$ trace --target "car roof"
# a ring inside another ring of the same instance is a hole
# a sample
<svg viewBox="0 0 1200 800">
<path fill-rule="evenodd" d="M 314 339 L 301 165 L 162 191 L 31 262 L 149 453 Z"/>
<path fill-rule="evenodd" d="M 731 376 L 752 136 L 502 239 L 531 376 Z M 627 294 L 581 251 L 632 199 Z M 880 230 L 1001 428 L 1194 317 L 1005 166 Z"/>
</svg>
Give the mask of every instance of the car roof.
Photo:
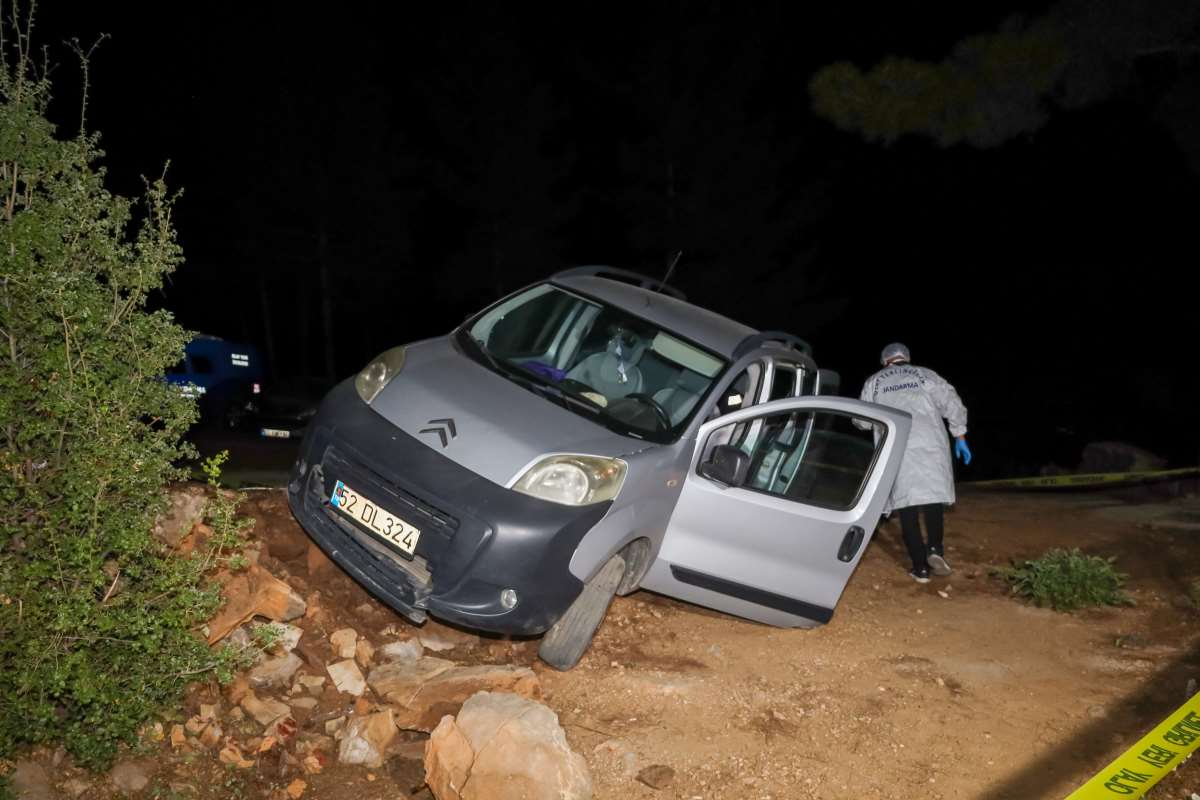
<svg viewBox="0 0 1200 800">
<path fill-rule="evenodd" d="M 651 291 L 634 285 L 602 277 L 588 276 L 561 276 L 552 279 L 552 283 L 592 297 L 656 324 L 673 333 L 727 358 L 732 358 L 736 347 L 747 337 L 759 332 L 755 329 L 716 313 L 663 293 Z"/>
</svg>

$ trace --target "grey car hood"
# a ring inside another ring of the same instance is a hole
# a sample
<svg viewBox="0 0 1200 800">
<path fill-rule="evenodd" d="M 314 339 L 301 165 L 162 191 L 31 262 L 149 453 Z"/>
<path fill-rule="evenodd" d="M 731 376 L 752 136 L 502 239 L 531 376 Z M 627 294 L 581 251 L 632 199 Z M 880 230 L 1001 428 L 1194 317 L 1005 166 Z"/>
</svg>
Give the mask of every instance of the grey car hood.
<svg viewBox="0 0 1200 800">
<path fill-rule="evenodd" d="M 370 407 L 403 431 L 461 465 L 498 484 L 507 485 L 539 456 L 555 453 L 573 453 L 615 457 L 646 448 L 646 442 L 614 433 L 601 425 L 503 377 L 458 351 L 449 336 L 408 346 L 404 365 Z"/>
</svg>

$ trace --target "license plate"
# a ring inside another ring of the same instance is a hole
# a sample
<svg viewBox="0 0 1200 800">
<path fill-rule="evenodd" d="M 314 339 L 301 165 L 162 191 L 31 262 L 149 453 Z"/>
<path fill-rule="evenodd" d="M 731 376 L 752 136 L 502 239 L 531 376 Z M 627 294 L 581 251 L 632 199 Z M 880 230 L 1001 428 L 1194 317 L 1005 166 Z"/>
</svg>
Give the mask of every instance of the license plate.
<svg viewBox="0 0 1200 800">
<path fill-rule="evenodd" d="M 377 536 L 399 548 L 409 555 L 413 554 L 421 532 L 415 527 L 405 522 L 373 501 L 366 498 L 340 480 L 336 484 L 330 499 L 331 505 L 341 513 L 355 520 Z"/>
<path fill-rule="evenodd" d="M 290 432 L 287 430 L 272 429 L 268 428 L 263 428 L 261 431 L 261 435 L 268 438 L 281 438 L 285 439 L 290 437 Z"/>
</svg>

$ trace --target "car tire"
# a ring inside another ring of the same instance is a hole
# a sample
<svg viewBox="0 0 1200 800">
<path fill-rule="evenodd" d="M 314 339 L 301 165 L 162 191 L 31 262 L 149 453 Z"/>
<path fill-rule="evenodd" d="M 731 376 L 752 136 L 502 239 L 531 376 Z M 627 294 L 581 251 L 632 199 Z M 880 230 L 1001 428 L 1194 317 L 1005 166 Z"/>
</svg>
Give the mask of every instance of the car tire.
<svg viewBox="0 0 1200 800">
<path fill-rule="evenodd" d="M 588 648 L 605 615 L 625 572 L 625 560 L 617 553 L 585 584 L 581 593 L 563 615 L 544 636 L 538 650 L 539 657 L 549 665 L 561 671 L 566 671 L 577 665 Z"/>
</svg>

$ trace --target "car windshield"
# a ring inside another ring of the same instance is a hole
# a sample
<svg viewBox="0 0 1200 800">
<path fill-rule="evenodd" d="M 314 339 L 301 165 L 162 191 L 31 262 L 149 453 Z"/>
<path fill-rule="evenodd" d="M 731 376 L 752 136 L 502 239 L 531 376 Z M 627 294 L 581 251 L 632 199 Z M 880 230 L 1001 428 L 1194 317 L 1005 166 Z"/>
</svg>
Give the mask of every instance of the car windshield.
<svg viewBox="0 0 1200 800">
<path fill-rule="evenodd" d="M 501 374 L 578 413 L 589 416 L 619 432 L 657 441 L 669 441 L 677 436 L 727 362 L 722 359 L 642 319 L 614 307 L 544 283 L 498 303 L 464 326 L 462 341 L 478 359 Z"/>
</svg>

